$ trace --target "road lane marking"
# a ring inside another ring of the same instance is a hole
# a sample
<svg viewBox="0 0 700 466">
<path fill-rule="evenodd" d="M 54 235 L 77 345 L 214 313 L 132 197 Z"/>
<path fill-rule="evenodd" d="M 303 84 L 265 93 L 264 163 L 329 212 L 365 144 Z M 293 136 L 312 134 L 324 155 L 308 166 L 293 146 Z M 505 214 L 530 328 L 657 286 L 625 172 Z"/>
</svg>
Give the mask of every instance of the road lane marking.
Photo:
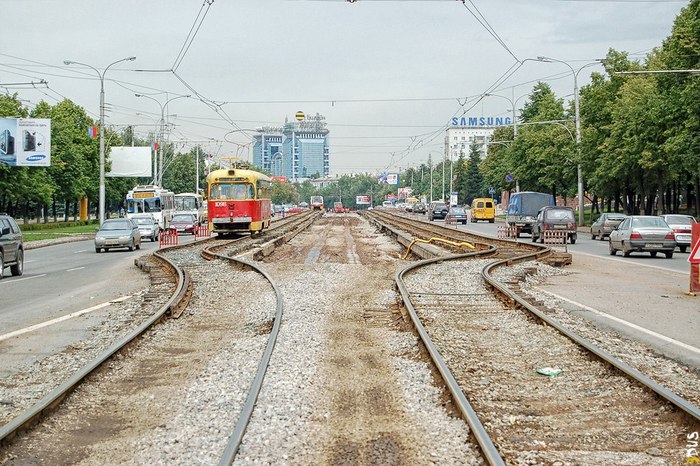
<svg viewBox="0 0 700 466">
<path fill-rule="evenodd" d="M 553 297 L 557 298 L 581 308 L 593 313 L 624 325 L 664 341 L 678 346 L 689 351 L 700 354 L 700 349 L 671 338 L 627 321 L 590 307 L 583 304 L 548 291 L 540 288 L 536 288 L 540 291 Z"/>
<path fill-rule="evenodd" d="M 638 262 L 631 259 L 618 256 L 600 255 L 579 251 L 574 251 L 568 250 L 573 254 L 579 254 L 600 259 L 618 262 L 622 261 L 623 263 L 633 265 L 639 265 L 639 266 L 680 274 L 688 275 L 689 272 L 681 271 L 665 267 L 650 264 L 639 261 Z"/>
<path fill-rule="evenodd" d="M 88 251 L 89 250 L 79 250 L 77 251 L 76 251 L 72 254 L 76 254 Z"/>
<path fill-rule="evenodd" d="M 0 284 L 6 283 L 7 284 L 15 283 L 19 281 L 28 280 L 42 277 L 47 275 L 45 272 L 44 274 L 40 274 L 35 276 L 21 278 L 17 279 L 9 280 L 4 280 L 0 281 Z"/>
<path fill-rule="evenodd" d="M 74 271 L 83 269 L 86 267 L 82 266 L 84 267 L 80 267 L 69 269 L 67 269 L 66 272 Z"/>
<path fill-rule="evenodd" d="M 11 332 L 0 336 L 0 341 L 4 341 L 4 340 L 48 326 L 97 310 L 101 309 L 110 305 L 124 301 L 132 296 L 128 295 L 123 297 L 122 297 L 97 305 L 54 319 L 38 324 Z"/>
</svg>

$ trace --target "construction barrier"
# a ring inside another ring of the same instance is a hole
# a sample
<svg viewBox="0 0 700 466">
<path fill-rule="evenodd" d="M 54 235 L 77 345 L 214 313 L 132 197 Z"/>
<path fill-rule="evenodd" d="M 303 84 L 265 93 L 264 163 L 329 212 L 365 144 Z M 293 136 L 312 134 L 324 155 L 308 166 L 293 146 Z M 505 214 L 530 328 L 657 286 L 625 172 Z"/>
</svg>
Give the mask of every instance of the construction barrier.
<svg viewBox="0 0 700 466">
<path fill-rule="evenodd" d="M 178 238 L 177 229 L 172 228 L 165 230 L 161 231 L 160 236 L 160 247 L 174 245 L 178 245 Z"/>
<path fill-rule="evenodd" d="M 497 227 L 497 237 L 500 238 L 517 238 L 517 228 L 513 226 L 512 226 L 501 225 Z"/>
<path fill-rule="evenodd" d="M 210 236 L 209 227 L 208 223 L 206 223 L 199 226 L 195 226 L 193 232 L 195 239 L 200 238 L 209 238 Z"/>
<path fill-rule="evenodd" d="M 543 230 L 542 233 L 543 243 L 547 245 L 554 245 L 561 244 L 564 246 L 564 250 L 568 252 L 567 246 L 569 231 L 553 230 Z"/>
</svg>

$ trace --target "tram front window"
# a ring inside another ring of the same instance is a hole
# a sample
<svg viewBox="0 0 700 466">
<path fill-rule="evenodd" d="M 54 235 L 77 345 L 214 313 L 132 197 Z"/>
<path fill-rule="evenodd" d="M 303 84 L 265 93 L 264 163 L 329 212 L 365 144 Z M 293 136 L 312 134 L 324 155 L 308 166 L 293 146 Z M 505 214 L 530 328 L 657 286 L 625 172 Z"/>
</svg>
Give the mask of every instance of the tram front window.
<svg viewBox="0 0 700 466">
<path fill-rule="evenodd" d="M 252 184 L 216 184 L 211 187 L 210 196 L 213 199 L 228 199 L 239 200 L 254 199 L 254 193 Z"/>
</svg>

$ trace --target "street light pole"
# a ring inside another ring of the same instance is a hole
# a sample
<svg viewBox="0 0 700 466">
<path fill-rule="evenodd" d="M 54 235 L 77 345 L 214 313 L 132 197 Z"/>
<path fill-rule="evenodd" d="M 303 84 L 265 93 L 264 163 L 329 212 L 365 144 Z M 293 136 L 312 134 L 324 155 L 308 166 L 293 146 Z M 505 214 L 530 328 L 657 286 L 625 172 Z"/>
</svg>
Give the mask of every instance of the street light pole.
<svg viewBox="0 0 700 466">
<path fill-rule="evenodd" d="M 169 102 L 181 98 L 188 98 L 192 95 L 180 95 L 167 100 L 164 104 L 160 104 L 160 101 L 150 96 L 142 94 L 135 94 L 136 97 L 144 97 L 154 101 L 160 106 L 161 111 L 160 130 L 160 134 L 158 137 L 158 150 L 156 154 L 156 158 L 158 162 L 156 173 L 154 173 L 154 178 L 155 184 L 161 186 L 162 184 L 162 176 L 164 171 L 163 158 L 163 143 L 165 120 L 165 110 Z"/>
<path fill-rule="evenodd" d="M 580 115 L 579 96 L 577 78 L 579 72 L 586 67 L 600 63 L 600 60 L 586 65 L 575 71 L 573 67 L 568 63 L 564 61 L 548 57 L 538 56 L 537 60 L 545 62 L 556 62 L 564 64 L 571 70 L 574 80 L 574 93 L 575 115 L 576 142 L 577 152 L 577 172 L 578 198 L 579 202 L 578 209 L 578 225 L 581 226 L 584 224 L 584 202 L 583 181 L 582 168 L 580 159 L 581 155 L 581 138 Z"/>
<path fill-rule="evenodd" d="M 107 71 L 111 66 L 124 61 L 132 61 L 136 59 L 134 55 L 116 61 L 107 66 L 102 73 L 93 66 L 84 63 L 68 60 L 64 60 L 64 65 L 76 64 L 89 67 L 97 73 L 100 80 L 100 113 L 99 136 L 99 195 L 98 218 L 100 225 L 104 222 L 105 212 L 105 159 L 104 126 L 105 113 L 104 100 L 104 78 Z"/>
</svg>

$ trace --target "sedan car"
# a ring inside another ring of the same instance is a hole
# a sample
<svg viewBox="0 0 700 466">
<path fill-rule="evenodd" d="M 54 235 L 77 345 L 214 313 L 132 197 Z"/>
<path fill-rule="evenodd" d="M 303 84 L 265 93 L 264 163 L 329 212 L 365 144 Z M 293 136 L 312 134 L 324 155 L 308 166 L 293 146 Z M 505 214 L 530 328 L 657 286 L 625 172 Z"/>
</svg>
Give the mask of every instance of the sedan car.
<svg viewBox="0 0 700 466">
<path fill-rule="evenodd" d="M 118 248 L 125 247 L 132 251 L 135 249 L 140 249 L 141 241 L 141 235 L 139 229 L 134 221 L 128 218 L 113 219 L 105 220 L 97 232 L 94 240 L 96 253 L 100 253 L 103 248 L 106 251 L 112 248 Z"/>
<path fill-rule="evenodd" d="M 467 215 L 466 211 L 463 207 L 459 206 L 450 207 L 445 217 L 445 223 L 458 223 L 467 224 Z"/>
<path fill-rule="evenodd" d="M 618 250 L 622 251 L 624 257 L 628 257 L 631 252 L 648 252 L 655 258 L 658 252 L 663 252 L 668 259 L 672 258 L 676 244 L 674 232 L 660 216 L 627 216 L 617 228 L 610 233 L 609 250 L 610 255 L 615 255 Z"/>
<path fill-rule="evenodd" d="M 692 224 L 697 223 L 694 217 L 689 215 L 673 214 L 668 214 L 661 216 L 674 232 L 677 245 L 683 254 L 691 244 Z"/>
<path fill-rule="evenodd" d="M 605 237 L 609 237 L 610 233 L 624 220 L 625 216 L 624 214 L 614 213 L 609 212 L 607 213 L 603 213 L 591 226 L 591 239 L 596 239 L 596 236 L 601 242 Z"/>
<path fill-rule="evenodd" d="M 429 221 L 432 221 L 437 218 L 444 219 L 448 212 L 448 208 L 445 202 L 435 201 L 429 204 L 427 211 Z"/>
<path fill-rule="evenodd" d="M 194 234 L 194 229 L 197 223 L 194 215 L 190 214 L 175 214 L 172 218 L 170 224 L 170 228 L 177 230 L 178 234 L 181 233 L 189 233 Z"/>
<path fill-rule="evenodd" d="M 157 221 L 152 214 L 135 214 L 130 217 L 136 224 L 141 234 L 142 238 L 150 238 L 151 241 L 154 242 L 159 239 L 160 231 L 160 227 Z"/>
</svg>

